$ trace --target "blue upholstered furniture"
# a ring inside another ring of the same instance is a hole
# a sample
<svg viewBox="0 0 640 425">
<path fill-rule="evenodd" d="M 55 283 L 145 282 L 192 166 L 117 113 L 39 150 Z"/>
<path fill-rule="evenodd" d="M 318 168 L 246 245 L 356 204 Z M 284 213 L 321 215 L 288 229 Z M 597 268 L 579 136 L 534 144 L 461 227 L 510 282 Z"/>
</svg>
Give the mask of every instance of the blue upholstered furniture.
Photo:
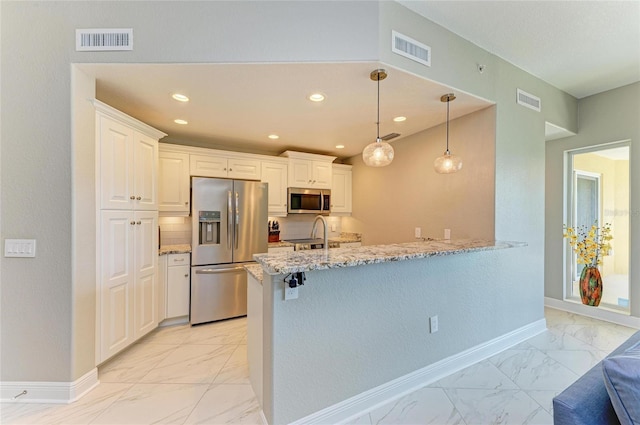
<svg viewBox="0 0 640 425">
<path fill-rule="evenodd" d="M 607 391 L 603 375 L 602 362 L 600 362 L 591 369 L 565 390 L 553 399 L 553 407 L 554 425 L 620 425 Z M 640 331 L 634 334 L 626 341 L 609 355 L 608 357 L 623 353 L 627 349 L 640 342 Z"/>
</svg>

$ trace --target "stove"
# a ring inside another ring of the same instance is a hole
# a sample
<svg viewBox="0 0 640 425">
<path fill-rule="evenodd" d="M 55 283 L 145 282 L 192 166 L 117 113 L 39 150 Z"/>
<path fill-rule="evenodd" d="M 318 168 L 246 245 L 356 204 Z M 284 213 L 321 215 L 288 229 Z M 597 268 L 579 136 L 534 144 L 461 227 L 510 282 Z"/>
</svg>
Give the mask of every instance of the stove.
<svg viewBox="0 0 640 425">
<path fill-rule="evenodd" d="M 300 239 L 286 240 L 286 242 L 294 243 L 294 250 L 297 251 L 315 249 L 320 249 L 324 248 L 324 240 L 321 238 L 310 238 L 306 239 Z M 337 248 L 340 246 L 339 242 L 329 242 L 329 248 Z"/>
</svg>

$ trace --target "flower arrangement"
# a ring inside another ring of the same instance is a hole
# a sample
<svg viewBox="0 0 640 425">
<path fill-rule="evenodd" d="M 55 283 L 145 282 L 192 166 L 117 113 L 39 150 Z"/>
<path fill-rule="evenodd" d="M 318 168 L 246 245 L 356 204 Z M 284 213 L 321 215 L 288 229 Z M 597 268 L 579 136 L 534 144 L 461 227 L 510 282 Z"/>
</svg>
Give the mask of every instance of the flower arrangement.
<svg viewBox="0 0 640 425">
<path fill-rule="evenodd" d="M 597 221 L 589 228 L 586 226 L 580 226 L 576 229 L 564 226 L 563 236 L 569 240 L 569 244 L 577 255 L 577 264 L 583 264 L 587 267 L 596 267 L 602 264 L 602 256 L 606 255 L 611 248 L 610 241 L 614 238 L 611 234 L 611 224 L 605 224 L 601 227 L 597 226 Z"/>
</svg>

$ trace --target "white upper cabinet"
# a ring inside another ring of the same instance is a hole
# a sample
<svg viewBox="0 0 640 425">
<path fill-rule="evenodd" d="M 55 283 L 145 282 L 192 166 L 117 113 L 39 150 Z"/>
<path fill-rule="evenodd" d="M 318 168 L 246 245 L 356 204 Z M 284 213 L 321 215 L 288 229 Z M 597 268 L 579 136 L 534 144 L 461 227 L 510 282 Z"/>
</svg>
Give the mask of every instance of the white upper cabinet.
<svg viewBox="0 0 640 425">
<path fill-rule="evenodd" d="M 332 184 L 332 162 L 336 157 L 312 154 L 290 151 L 286 151 L 281 155 L 289 158 L 288 177 L 288 187 L 305 188 L 331 189 Z"/>
<path fill-rule="evenodd" d="M 228 159 L 228 177 L 232 178 L 250 180 L 261 180 L 261 161 L 252 159 L 232 157 Z"/>
<path fill-rule="evenodd" d="M 331 213 L 352 213 L 352 165 L 334 164 L 333 169 L 331 199 Z"/>
<path fill-rule="evenodd" d="M 189 154 L 169 151 L 165 151 L 161 149 L 159 155 L 159 183 L 158 208 L 161 214 L 166 213 L 171 213 L 171 215 L 188 215 L 190 211 L 190 176 L 189 172 L 190 162 Z"/>
<path fill-rule="evenodd" d="M 96 120 L 96 128 L 97 146 L 99 154 L 99 188 L 101 199 L 100 209 L 157 210 L 158 206 L 158 170 L 158 141 L 164 134 L 98 101 L 93 101 L 97 111 Z"/>
<path fill-rule="evenodd" d="M 194 176 L 207 177 L 235 178 L 249 180 L 260 180 L 261 168 L 260 160 L 230 156 L 232 157 L 217 155 L 204 155 L 190 154 L 190 175 Z"/>
<path fill-rule="evenodd" d="M 269 216 L 286 216 L 287 212 L 287 185 L 288 165 L 285 159 L 283 162 L 262 161 L 262 167 L 261 171 L 262 181 L 268 183 L 268 212 Z"/>
</svg>

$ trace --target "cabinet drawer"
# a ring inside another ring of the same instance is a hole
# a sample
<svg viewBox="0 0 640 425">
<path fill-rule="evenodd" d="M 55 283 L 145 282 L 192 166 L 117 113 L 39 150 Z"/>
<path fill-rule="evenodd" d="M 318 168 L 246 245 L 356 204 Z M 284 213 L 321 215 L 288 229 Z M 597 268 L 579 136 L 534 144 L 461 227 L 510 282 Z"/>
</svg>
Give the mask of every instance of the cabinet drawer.
<svg viewBox="0 0 640 425">
<path fill-rule="evenodd" d="M 185 253 L 183 254 L 169 254 L 168 256 L 168 260 L 167 264 L 169 266 L 167 267 L 176 266 L 190 265 L 190 255 L 189 253 Z"/>
</svg>

